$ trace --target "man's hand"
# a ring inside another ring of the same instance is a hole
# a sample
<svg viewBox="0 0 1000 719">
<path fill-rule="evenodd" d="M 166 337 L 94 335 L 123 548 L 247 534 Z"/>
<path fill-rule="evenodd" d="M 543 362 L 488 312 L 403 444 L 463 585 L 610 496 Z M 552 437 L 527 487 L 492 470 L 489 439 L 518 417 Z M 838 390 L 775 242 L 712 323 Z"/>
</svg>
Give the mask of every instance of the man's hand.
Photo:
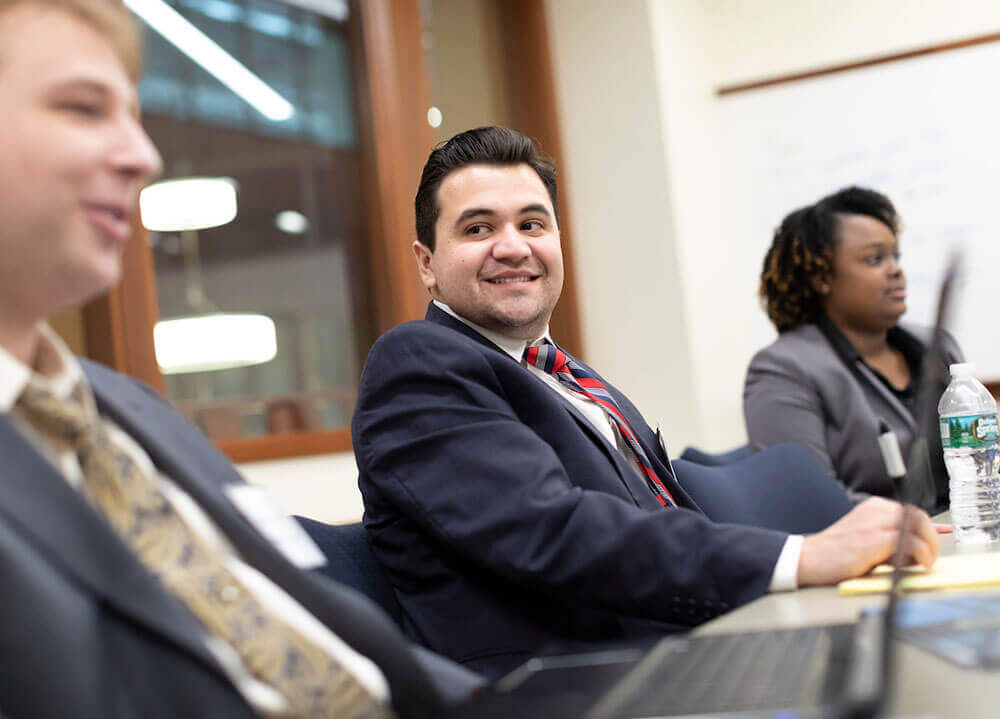
<svg viewBox="0 0 1000 719">
<path fill-rule="evenodd" d="M 804 538 L 799 560 L 797 578 L 799 587 L 833 584 L 845 579 L 863 575 L 875 566 L 891 558 L 897 545 L 903 508 L 899 503 L 874 496 L 856 506 L 852 511 L 823 531 Z M 909 514 L 907 532 L 903 540 L 904 553 L 908 560 L 930 567 L 937 558 L 939 541 L 935 526 L 924 511 L 909 505 L 906 510 Z"/>
</svg>

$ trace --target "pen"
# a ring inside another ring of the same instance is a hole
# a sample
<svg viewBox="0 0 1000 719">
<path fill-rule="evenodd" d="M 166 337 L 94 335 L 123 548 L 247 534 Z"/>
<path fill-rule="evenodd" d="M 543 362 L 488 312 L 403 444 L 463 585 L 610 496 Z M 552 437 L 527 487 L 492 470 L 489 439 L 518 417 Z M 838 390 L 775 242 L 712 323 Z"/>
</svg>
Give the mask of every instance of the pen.
<svg viewBox="0 0 1000 719">
<path fill-rule="evenodd" d="M 889 476 L 892 480 L 898 496 L 902 480 L 906 472 L 897 437 L 883 418 L 879 418 L 879 432 L 878 441 L 880 450 Z"/>
</svg>

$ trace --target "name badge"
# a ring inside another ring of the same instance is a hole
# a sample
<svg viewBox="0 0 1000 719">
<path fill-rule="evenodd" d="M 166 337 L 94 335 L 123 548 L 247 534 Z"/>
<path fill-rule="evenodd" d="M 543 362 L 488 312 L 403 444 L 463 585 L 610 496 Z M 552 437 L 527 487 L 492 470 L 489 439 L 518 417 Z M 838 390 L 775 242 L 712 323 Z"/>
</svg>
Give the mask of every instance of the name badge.
<svg viewBox="0 0 1000 719">
<path fill-rule="evenodd" d="M 231 484 L 224 488 L 225 493 L 244 517 L 294 565 L 302 569 L 313 569 L 327 564 L 325 556 L 305 531 L 293 518 L 286 514 L 263 487 L 249 484 Z"/>
</svg>

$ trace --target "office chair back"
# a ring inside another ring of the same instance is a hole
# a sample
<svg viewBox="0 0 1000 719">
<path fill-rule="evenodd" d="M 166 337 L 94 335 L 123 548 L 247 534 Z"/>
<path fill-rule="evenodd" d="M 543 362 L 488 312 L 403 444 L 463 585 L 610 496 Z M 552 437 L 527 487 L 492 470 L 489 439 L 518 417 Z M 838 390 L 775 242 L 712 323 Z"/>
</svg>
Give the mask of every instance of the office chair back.
<svg viewBox="0 0 1000 719">
<path fill-rule="evenodd" d="M 372 551 L 363 524 L 330 525 L 297 515 L 295 518 L 327 557 L 327 564 L 315 570 L 364 594 L 374 601 L 393 618 L 397 626 L 401 626 L 401 609 L 397 601 L 392 587 L 385 576 Z"/>
<path fill-rule="evenodd" d="M 842 486 L 807 448 L 791 442 L 773 446 L 739 461 L 724 465 L 708 466 L 681 459 L 672 462 L 678 482 L 712 521 L 743 524 L 800 534 L 820 531 L 846 514 L 853 506 Z"/>
<path fill-rule="evenodd" d="M 734 449 L 720 453 L 711 453 L 692 447 L 688 447 L 684 449 L 679 458 L 683 460 L 694 462 L 702 465 L 711 466 L 726 465 L 746 458 L 751 456 L 752 452 L 749 445 L 744 445 Z"/>
</svg>

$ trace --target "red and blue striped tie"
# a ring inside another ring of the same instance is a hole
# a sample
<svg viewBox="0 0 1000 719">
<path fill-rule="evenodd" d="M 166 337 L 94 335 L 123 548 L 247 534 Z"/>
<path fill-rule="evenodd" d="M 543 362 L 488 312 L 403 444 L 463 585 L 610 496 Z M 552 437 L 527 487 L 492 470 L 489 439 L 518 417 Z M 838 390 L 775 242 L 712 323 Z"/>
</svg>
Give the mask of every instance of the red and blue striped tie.
<svg viewBox="0 0 1000 719">
<path fill-rule="evenodd" d="M 635 455 L 641 473 L 650 489 L 662 506 L 676 506 L 675 500 L 655 472 L 629 424 L 622 414 L 620 409 L 601 380 L 553 344 L 547 342 L 543 345 L 526 347 L 523 357 L 527 363 L 555 377 L 562 385 L 594 402 L 604 410 Z"/>
</svg>

